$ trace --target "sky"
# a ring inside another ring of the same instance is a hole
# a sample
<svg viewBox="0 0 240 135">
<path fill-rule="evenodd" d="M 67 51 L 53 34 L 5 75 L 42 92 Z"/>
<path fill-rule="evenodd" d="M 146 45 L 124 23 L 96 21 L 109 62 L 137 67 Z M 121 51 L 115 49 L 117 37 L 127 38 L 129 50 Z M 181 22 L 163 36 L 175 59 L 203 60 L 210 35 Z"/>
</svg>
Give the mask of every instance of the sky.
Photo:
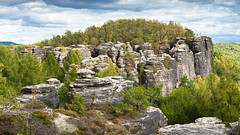
<svg viewBox="0 0 240 135">
<path fill-rule="evenodd" d="M 227 42 L 240 43 L 240 0 L 0 0 L 0 41 L 11 41 L 22 44 L 32 44 L 46 39 L 50 39 L 53 35 L 63 35 L 68 30 L 75 32 L 80 30 L 83 31 L 88 27 L 93 25 L 100 26 L 105 22 L 109 20 L 141 18 L 148 20 L 156 20 L 167 23 L 171 21 L 178 23 L 187 28 L 189 28 L 200 35 L 210 36 L 214 43 Z"/>
</svg>

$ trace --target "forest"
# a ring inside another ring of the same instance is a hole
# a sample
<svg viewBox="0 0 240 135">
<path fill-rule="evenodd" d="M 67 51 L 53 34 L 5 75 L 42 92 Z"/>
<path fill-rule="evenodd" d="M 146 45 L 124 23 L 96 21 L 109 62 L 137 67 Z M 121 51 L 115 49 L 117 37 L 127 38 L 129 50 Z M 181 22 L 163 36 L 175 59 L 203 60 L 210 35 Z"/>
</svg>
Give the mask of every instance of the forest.
<svg viewBox="0 0 240 135">
<path fill-rule="evenodd" d="M 214 50 L 223 54 L 223 56 L 227 58 L 233 62 L 239 64 L 240 66 L 240 44 L 238 43 L 215 43 L 214 46 Z"/>
<path fill-rule="evenodd" d="M 180 87 L 176 88 L 168 97 L 163 97 L 161 93 L 162 84 L 156 84 L 149 88 L 146 88 L 140 85 L 135 84 L 134 87 L 121 94 L 124 99 L 124 101 L 114 106 L 108 106 L 108 112 L 117 117 L 127 113 L 138 114 L 142 110 L 152 105 L 161 109 L 168 119 L 170 124 L 194 122 L 195 118 L 211 116 L 217 117 L 224 121 L 229 127 L 229 122 L 237 121 L 240 116 L 240 65 L 235 63 L 237 55 L 235 52 L 231 54 L 223 53 L 220 48 L 221 44 L 216 44 L 215 51 L 212 58 L 212 72 L 208 77 L 204 78 L 198 76 L 193 80 L 189 80 L 186 76 L 182 77 Z M 77 69 L 73 68 L 65 80 L 64 73 L 69 70 L 70 64 L 80 64 L 83 59 L 78 51 L 72 51 L 64 61 L 64 65 L 62 69 L 57 62 L 53 54 L 49 53 L 45 61 L 41 64 L 38 58 L 34 57 L 31 53 L 27 53 L 21 60 L 16 52 L 19 52 L 24 46 L 20 46 L 16 47 L 12 46 L 8 47 L 4 46 L 0 46 L 0 104 L 5 107 L 9 107 L 13 109 L 17 108 L 15 97 L 20 95 L 20 90 L 23 86 L 32 85 L 43 83 L 50 78 L 58 78 L 64 85 L 63 89 L 58 91 L 61 109 L 71 110 L 83 116 L 86 115 L 85 111 L 87 110 L 84 106 L 84 99 L 75 93 L 72 104 L 66 103 L 66 93 L 71 82 L 80 77 L 76 73 Z M 122 19 L 115 21 L 109 21 L 100 27 L 93 26 L 88 28 L 83 32 L 79 32 L 73 33 L 68 31 L 62 36 L 55 36 L 51 39 L 34 44 L 41 46 L 51 46 L 55 47 L 60 46 L 68 46 L 74 44 L 88 44 L 97 45 L 103 42 L 115 42 L 119 41 L 124 42 L 130 41 L 132 45 L 141 44 L 144 42 L 149 42 L 157 44 L 165 40 L 172 42 L 179 36 L 185 36 L 190 40 L 194 35 L 193 31 L 182 27 L 181 25 L 171 22 L 167 24 L 155 21 L 147 21 L 143 19 L 130 20 L 126 19 Z M 115 76 L 119 75 L 118 67 L 111 65 L 103 71 L 96 74 L 97 77 Z M 233 47 L 237 50 L 238 48 L 233 44 L 228 51 Z M 4 110 L 0 107 L 0 112 Z M 12 51 L 13 47 L 16 51 Z"/>
</svg>

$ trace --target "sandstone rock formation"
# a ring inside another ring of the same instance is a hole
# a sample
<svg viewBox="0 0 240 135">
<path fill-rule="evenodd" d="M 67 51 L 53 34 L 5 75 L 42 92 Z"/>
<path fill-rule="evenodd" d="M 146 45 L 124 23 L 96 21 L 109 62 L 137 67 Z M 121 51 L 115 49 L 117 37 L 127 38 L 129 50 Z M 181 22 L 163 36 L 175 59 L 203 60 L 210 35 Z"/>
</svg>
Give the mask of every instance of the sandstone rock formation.
<svg viewBox="0 0 240 135">
<path fill-rule="evenodd" d="M 130 130 L 135 128 L 139 128 L 137 133 L 135 133 L 135 134 L 140 135 L 149 135 L 154 134 L 157 129 L 159 129 L 159 127 L 163 127 L 167 125 L 168 119 L 166 117 L 159 108 L 156 108 L 151 106 L 142 114 L 144 115 L 139 116 L 137 120 L 135 121 L 133 121 L 127 122 L 121 125 L 128 126 L 129 126 Z M 129 134 L 133 134 L 133 133 L 130 132 Z"/>
<path fill-rule="evenodd" d="M 24 94 L 15 98 L 22 103 L 26 103 L 28 100 L 35 99 L 39 100 L 43 102 L 48 106 L 52 108 L 58 108 L 59 106 L 59 100 L 57 92 L 62 86 L 62 85 L 59 80 L 55 79 L 49 79 L 48 81 L 47 79 L 47 84 L 41 84 L 30 86 L 26 86 L 21 89 L 21 92 Z"/>
<path fill-rule="evenodd" d="M 133 81 L 126 80 L 122 77 L 121 76 L 100 78 L 94 77 L 91 76 L 95 73 L 93 71 L 86 69 L 80 69 L 77 73 L 79 74 L 81 78 L 76 80 L 70 84 L 70 92 L 68 92 L 68 97 L 70 101 L 72 98 L 73 91 L 76 91 L 78 95 L 79 94 L 84 98 L 86 99 L 86 104 L 87 106 L 91 104 L 97 106 L 102 105 L 115 104 L 121 101 L 122 100 L 120 96 L 119 97 L 120 92 L 124 90 L 124 89 L 128 89 L 133 85 Z"/>
<path fill-rule="evenodd" d="M 199 118 L 195 120 L 195 123 L 184 124 L 180 125 L 181 124 L 170 125 L 163 127 L 159 129 L 158 133 L 166 135 L 204 135 L 230 135 L 232 134 L 231 129 L 225 127 L 225 125 L 221 120 L 214 117 L 202 117 L 204 118 Z"/>
<path fill-rule="evenodd" d="M 77 67 L 91 70 L 95 72 L 99 72 L 103 70 L 109 66 L 109 62 L 117 65 L 119 69 L 120 74 L 125 78 L 132 80 L 136 83 L 139 83 L 147 87 L 151 86 L 155 83 L 160 83 L 160 82 L 164 84 L 163 93 L 165 95 L 170 95 L 171 91 L 179 86 L 182 75 L 186 75 L 189 79 L 193 79 L 197 76 L 195 75 L 199 75 L 203 78 L 207 76 L 211 71 L 211 66 L 213 46 L 211 38 L 207 37 L 195 37 L 191 42 L 187 44 L 184 37 L 178 37 L 175 44 L 170 44 L 162 42 L 155 49 L 151 43 L 145 43 L 141 45 L 131 46 L 130 43 L 123 43 L 119 42 L 115 44 L 111 42 L 109 43 L 103 43 L 97 46 L 83 45 L 74 45 L 67 47 L 65 47 L 65 51 L 61 50 L 64 48 L 58 47 L 54 48 L 50 47 L 45 47 L 42 50 L 40 47 L 34 46 L 26 48 L 20 52 L 19 56 L 22 57 L 26 53 L 30 51 L 31 52 L 42 61 L 44 60 L 49 52 L 52 52 L 61 67 L 63 66 L 64 59 L 69 55 L 72 50 L 78 50 L 81 54 L 84 59 L 81 64 L 77 66 Z M 141 67 L 143 67 L 143 71 L 140 71 Z"/>
</svg>

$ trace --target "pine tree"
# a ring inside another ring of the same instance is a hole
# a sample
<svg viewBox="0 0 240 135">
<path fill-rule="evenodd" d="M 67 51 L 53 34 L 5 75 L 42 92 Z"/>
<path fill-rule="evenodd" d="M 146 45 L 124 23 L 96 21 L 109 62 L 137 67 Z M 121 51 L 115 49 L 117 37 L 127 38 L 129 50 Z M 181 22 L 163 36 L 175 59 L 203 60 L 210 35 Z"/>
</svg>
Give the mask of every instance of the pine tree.
<svg viewBox="0 0 240 135">
<path fill-rule="evenodd" d="M 82 55 L 78 52 L 80 51 L 75 50 L 77 51 L 72 51 L 67 57 L 64 61 L 64 65 L 63 70 L 65 72 L 67 72 L 71 64 L 77 64 L 75 65 L 82 63 L 80 62 L 84 59 L 80 56 Z"/>
<path fill-rule="evenodd" d="M 18 72 L 19 72 L 21 81 L 20 81 L 22 86 L 35 85 L 43 82 L 43 79 L 44 75 L 42 71 L 42 67 L 40 62 L 38 58 L 33 56 L 31 53 L 27 53 L 20 61 Z"/>
<path fill-rule="evenodd" d="M 44 71 L 46 75 L 45 76 L 45 80 L 49 79 L 50 78 L 56 78 L 61 81 L 63 81 L 64 75 L 64 74 L 58 63 L 55 58 L 53 54 L 51 53 L 49 53 L 45 61 L 42 63 L 43 67 L 43 71 Z"/>
</svg>

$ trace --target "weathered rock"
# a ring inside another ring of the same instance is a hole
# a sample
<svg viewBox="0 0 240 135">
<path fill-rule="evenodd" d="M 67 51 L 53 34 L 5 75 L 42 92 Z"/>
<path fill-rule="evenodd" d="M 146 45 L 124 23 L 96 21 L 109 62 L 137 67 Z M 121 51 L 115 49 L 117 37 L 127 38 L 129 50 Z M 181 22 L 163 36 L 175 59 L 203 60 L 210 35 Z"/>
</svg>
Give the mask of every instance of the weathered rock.
<svg viewBox="0 0 240 135">
<path fill-rule="evenodd" d="M 38 58 L 40 61 L 41 63 L 44 59 L 45 61 L 46 55 L 45 54 L 39 46 L 30 46 L 32 47 L 28 47 L 24 48 L 21 52 L 20 50 L 19 56 L 20 58 L 24 58 L 22 57 L 29 52 L 31 52 L 33 56 Z"/>
<path fill-rule="evenodd" d="M 108 53 L 108 52 L 113 44 L 114 43 L 103 43 L 101 44 L 95 48 L 94 49 L 92 53 L 92 57 L 96 57 L 100 55 L 107 55 Z"/>
<path fill-rule="evenodd" d="M 111 60 L 107 55 L 101 55 L 97 56 L 97 57 L 84 60 L 81 62 L 81 66 L 87 69 L 97 72 L 99 72 L 103 70 L 110 65 L 107 63 L 112 61 Z"/>
<path fill-rule="evenodd" d="M 120 92 L 131 87 L 133 84 L 133 82 L 128 80 L 124 80 L 123 77 L 113 77 L 99 78 L 95 77 L 93 78 L 85 78 L 77 79 L 73 82 L 70 85 L 70 92 L 68 92 L 68 99 L 71 101 L 73 93 L 73 91 L 76 91 L 76 93 L 81 95 L 82 97 L 86 99 L 86 106 L 89 106 L 90 104 L 98 106 L 101 105 L 115 104 L 121 101 L 122 100 L 120 96 L 119 97 Z"/>
<path fill-rule="evenodd" d="M 54 78 L 51 78 L 47 80 L 46 83 L 47 84 L 54 85 L 58 88 L 56 89 L 60 89 L 62 86 L 63 85 L 58 79 Z"/>
<path fill-rule="evenodd" d="M 62 135 L 63 134 L 71 134 L 76 132 L 76 129 L 77 131 L 79 127 L 87 127 L 84 122 L 84 121 L 77 118 L 76 118 L 69 116 L 59 113 L 57 113 L 58 115 L 53 121 L 53 122 L 56 126 L 57 127 L 57 131 Z"/>
<path fill-rule="evenodd" d="M 181 124 L 170 125 L 163 127 L 159 129 L 158 133 L 168 135 L 205 135 L 230 135 L 231 133 L 231 129 L 225 127 L 225 124 L 222 123 L 222 121 L 214 117 L 205 117 L 201 118 L 195 120 L 196 123 L 192 123 L 180 125 Z"/>
<path fill-rule="evenodd" d="M 91 70 L 87 69 L 79 69 L 77 72 L 78 75 L 83 78 L 92 78 L 92 74 L 93 75 L 96 73 Z"/>
<path fill-rule="evenodd" d="M 26 103 L 28 100 L 35 99 L 39 100 L 43 102 L 48 106 L 52 108 L 58 108 L 59 104 L 59 100 L 57 92 L 61 87 L 62 86 L 57 80 L 53 79 L 50 79 L 46 82 L 49 83 L 53 83 L 51 84 L 40 84 L 31 86 L 27 86 L 22 88 L 21 91 L 24 94 L 15 98 L 22 103 Z"/>
<path fill-rule="evenodd" d="M 144 68 L 143 77 L 142 75 L 144 85 L 150 87 L 154 85 L 155 84 L 159 84 L 160 82 L 164 84 L 163 91 L 163 95 L 165 96 L 169 94 L 173 89 L 177 88 L 177 85 L 179 80 L 177 77 L 177 70 L 175 70 L 177 66 L 176 60 L 170 57 L 172 56 L 168 55 L 166 55 L 162 57 L 157 57 L 153 59 L 149 58 L 146 62 Z"/>
<path fill-rule="evenodd" d="M 89 48 L 88 49 L 86 45 L 76 45 L 76 47 L 72 50 L 78 50 L 83 58 L 83 59 L 87 59 L 91 58 L 91 52 Z"/>
<path fill-rule="evenodd" d="M 167 125 L 168 119 L 166 117 L 159 108 L 156 108 L 151 106 L 141 115 L 140 115 L 136 121 L 130 121 L 121 125 L 129 126 L 130 133 L 129 134 L 146 135 L 153 135 L 156 131 L 157 130 L 161 127 L 163 127 Z M 130 131 L 134 131 L 135 129 L 135 132 L 132 132 Z"/>
<path fill-rule="evenodd" d="M 240 135 L 240 119 L 239 117 L 238 124 L 238 135 Z"/>
<path fill-rule="evenodd" d="M 213 44 L 211 40 L 211 38 L 207 37 L 197 37 L 193 39 L 190 45 L 190 48 L 193 52 L 194 57 L 195 71 L 196 75 L 200 75 L 203 78 L 207 76 L 211 71 L 212 54 L 213 52 Z"/>
<path fill-rule="evenodd" d="M 231 128 L 233 135 L 238 135 L 239 125 L 238 126 L 238 121 L 236 122 L 230 123 L 231 127 Z"/>
</svg>

